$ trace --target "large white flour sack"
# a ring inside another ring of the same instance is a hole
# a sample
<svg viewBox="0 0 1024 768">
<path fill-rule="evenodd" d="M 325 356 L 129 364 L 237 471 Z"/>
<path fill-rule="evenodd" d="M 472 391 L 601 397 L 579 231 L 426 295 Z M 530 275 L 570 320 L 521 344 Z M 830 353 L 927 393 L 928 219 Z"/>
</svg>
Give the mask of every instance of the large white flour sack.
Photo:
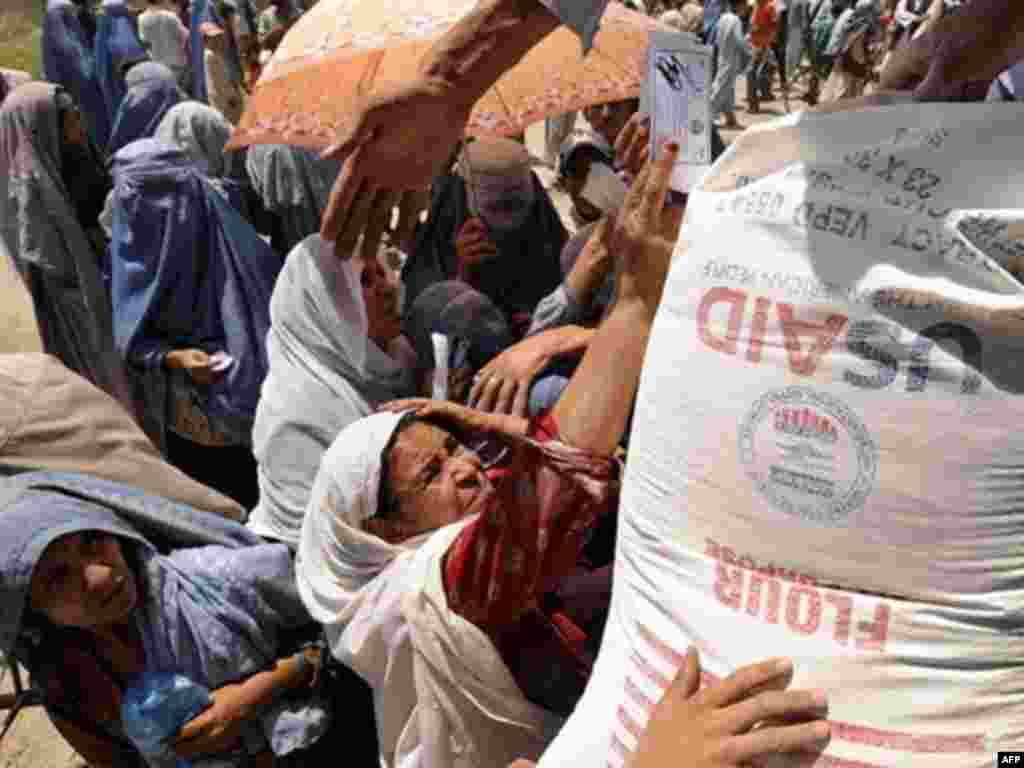
<svg viewBox="0 0 1024 768">
<path fill-rule="evenodd" d="M 795 686 L 827 689 L 834 739 L 818 766 L 948 768 L 992 765 L 996 749 L 1024 749 L 1024 399 L 1024 287 L 1012 275 L 1024 266 L 1024 109 L 1011 105 L 905 105 L 865 111 L 797 117 L 752 130 L 739 139 L 694 193 L 653 332 L 638 398 L 621 513 L 613 613 L 594 679 L 579 709 L 541 766 L 620 766 L 688 644 L 698 646 L 712 680 L 752 661 L 778 655 L 795 659 Z"/>
</svg>

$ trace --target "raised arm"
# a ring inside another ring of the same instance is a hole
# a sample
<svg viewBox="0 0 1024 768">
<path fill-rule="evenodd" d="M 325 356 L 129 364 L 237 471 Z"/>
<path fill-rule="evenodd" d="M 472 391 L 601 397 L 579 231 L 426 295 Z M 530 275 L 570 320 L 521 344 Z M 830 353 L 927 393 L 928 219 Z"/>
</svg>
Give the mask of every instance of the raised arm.
<svg viewBox="0 0 1024 768">
<path fill-rule="evenodd" d="M 627 195 L 623 208 L 614 219 L 609 215 L 598 227 L 595 236 L 611 253 L 617 264 L 616 301 L 611 311 L 593 337 L 585 355 L 553 412 L 563 442 L 597 455 L 611 455 L 621 440 L 636 392 L 651 328 L 673 251 L 677 218 L 666 210 L 665 201 L 674 161 L 679 148 L 672 143 L 655 161 L 648 163 Z"/>
<path fill-rule="evenodd" d="M 457 23 L 426 53 L 412 79 L 369 95 L 354 111 L 354 117 L 324 156 L 344 161 L 343 169 L 336 182 L 322 222 L 321 235 L 332 242 L 345 227 L 347 215 L 359 195 L 373 195 L 380 187 L 401 190 L 426 187 L 453 153 L 476 101 L 535 45 L 558 26 L 558 19 L 537 0 L 481 0 L 476 9 Z"/>
</svg>

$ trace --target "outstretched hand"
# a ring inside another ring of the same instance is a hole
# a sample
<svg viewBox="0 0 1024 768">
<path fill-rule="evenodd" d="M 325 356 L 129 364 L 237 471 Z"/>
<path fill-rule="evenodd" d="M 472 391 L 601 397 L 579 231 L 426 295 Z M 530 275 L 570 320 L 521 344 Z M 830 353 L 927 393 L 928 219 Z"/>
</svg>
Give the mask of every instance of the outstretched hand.
<svg viewBox="0 0 1024 768">
<path fill-rule="evenodd" d="M 828 742 L 831 728 L 825 719 L 827 704 L 824 692 L 786 690 L 791 679 L 792 665 L 788 660 L 770 661 L 743 667 L 725 680 L 699 691 L 701 671 L 697 652 L 691 648 L 679 673 L 652 714 L 635 750 L 626 763 L 627 768 L 675 768 L 683 755 L 687 768 L 740 768 L 760 759 L 779 754 L 797 755 L 820 752 Z"/>
<path fill-rule="evenodd" d="M 673 168 L 680 149 L 679 143 L 668 142 L 656 159 L 649 159 L 628 192 L 622 208 L 611 224 L 611 214 L 597 228 L 594 238 L 599 241 L 605 240 L 616 261 L 616 279 L 617 299 L 638 298 L 653 309 L 659 303 L 679 228 L 680 219 L 666 203 Z"/>
<path fill-rule="evenodd" d="M 402 191 L 427 187 L 449 159 L 462 136 L 473 104 L 440 79 L 420 75 L 412 80 L 388 87 L 362 99 L 356 106 L 354 117 L 332 146 L 323 154 L 325 158 L 343 161 L 342 170 L 334 185 L 321 225 L 321 235 L 327 240 L 335 242 L 345 229 L 351 215 L 359 210 L 364 198 L 372 198 L 381 190 Z"/>
</svg>

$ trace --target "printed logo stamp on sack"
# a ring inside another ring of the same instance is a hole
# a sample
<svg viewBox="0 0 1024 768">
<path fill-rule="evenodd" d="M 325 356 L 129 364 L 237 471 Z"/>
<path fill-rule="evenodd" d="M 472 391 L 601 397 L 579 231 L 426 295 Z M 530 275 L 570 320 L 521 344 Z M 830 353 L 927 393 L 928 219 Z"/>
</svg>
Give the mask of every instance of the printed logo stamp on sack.
<svg viewBox="0 0 1024 768">
<path fill-rule="evenodd" d="M 793 386 L 765 394 L 756 402 L 739 428 L 739 453 L 747 474 L 758 490 L 776 509 L 810 522 L 832 525 L 845 525 L 850 513 L 860 508 L 875 486 L 878 463 L 878 447 L 856 413 L 838 399 L 806 387 Z"/>
</svg>

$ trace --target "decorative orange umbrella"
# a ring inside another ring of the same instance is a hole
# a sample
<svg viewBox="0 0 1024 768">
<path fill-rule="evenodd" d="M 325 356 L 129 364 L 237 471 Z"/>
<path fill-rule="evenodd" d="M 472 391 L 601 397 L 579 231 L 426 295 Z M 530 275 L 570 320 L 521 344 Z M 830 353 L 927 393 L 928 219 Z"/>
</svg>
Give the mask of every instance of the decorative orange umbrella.
<svg viewBox="0 0 1024 768">
<path fill-rule="evenodd" d="M 371 92 L 376 84 L 402 81 L 415 72 L 420 57 L 449 28 L 476 5 L 477 0 L 320 0 L 285 36 L 255 88 L 231 143 L 231 149 L 258 143 L 284 143 L 316 149 L 330 145 L 351 114 L 353 101 L 361 92 Z M 469 121 L 468 132 L 474 135 L 514 135 L 541 119 L 590 105 L 637 97 L 643 77 L 649 31 L 657 26 L 652 19 L 611 2 L 592 50 L 584 58 L 579 39 L 564 27 L 551 34 L 479 100 Z"/>
</svg>

